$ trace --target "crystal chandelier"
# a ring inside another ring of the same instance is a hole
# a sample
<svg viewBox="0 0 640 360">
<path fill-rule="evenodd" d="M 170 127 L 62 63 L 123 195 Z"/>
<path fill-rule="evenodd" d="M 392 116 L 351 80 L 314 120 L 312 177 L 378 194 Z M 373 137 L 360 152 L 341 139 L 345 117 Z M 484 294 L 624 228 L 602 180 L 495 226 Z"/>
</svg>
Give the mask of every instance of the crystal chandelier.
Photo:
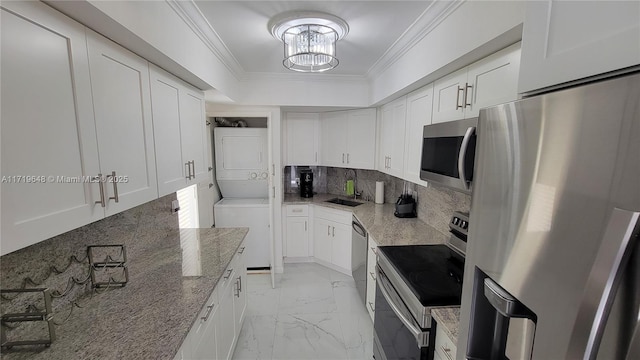
<svg viewBox="0 0 640 360">
<path fill-rule="evenodd" d="M 284 43 L 284 56 L 283 65 L 288 69 L 301 72 L 321 72 L 335 68 L 339 63 L 336 53 L 336 42 L 347 34 L 348 26 L 345 21 L 332 15 L 318 12 L 298 11 L 278 15 L 269 22 L 269 27 L 272 35 Z"/>
</svg>

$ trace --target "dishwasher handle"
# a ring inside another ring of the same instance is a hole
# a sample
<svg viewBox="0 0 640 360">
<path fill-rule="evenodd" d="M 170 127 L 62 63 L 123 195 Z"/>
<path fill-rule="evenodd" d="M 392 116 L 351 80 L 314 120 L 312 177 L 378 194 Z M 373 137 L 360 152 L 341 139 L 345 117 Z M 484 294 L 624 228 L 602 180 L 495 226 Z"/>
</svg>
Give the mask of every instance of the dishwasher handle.
<svg viewBox="0 0 640 360">
<path fill-rule="evenodd" d="M 363 226 L 356 221 L 352 221 L 352 227 L 354 231 L 355 231 L 361 236 L 366 238 L 367 236 L 366 230 L 365 230 Z"/>
</svg>

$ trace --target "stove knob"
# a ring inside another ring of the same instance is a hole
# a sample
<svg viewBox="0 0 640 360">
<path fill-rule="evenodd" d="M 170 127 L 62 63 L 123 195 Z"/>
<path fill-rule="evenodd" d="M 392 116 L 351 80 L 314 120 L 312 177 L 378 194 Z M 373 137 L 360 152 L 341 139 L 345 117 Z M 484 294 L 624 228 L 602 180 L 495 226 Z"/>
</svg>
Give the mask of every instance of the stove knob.
<svg viewBox="0 0 640 360">
<path fill-rule="evenodd" d="M 465 221 L 462 221 L 460 227 L 464 229 L 467 229 L 468 225 L 469 224 Z"/>
<path fill-rule="evenodd" d="M 455 217 L 454 217 L 452 221 L 452 222 L 454 225 L 458 225 L 459 221 L 459 218 Z"/>
</svg>

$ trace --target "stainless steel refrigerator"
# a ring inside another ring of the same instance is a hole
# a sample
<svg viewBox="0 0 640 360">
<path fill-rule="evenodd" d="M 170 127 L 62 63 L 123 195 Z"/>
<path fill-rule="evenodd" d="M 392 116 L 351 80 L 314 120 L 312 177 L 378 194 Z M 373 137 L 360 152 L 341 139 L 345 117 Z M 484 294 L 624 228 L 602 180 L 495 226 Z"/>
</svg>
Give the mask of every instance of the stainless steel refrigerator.
<svg viewBox="0 0 640 360">
<path fill-rule="evenodd" d="M 458 348 L 458 358 L 479 359 L 640 359 L 640 336 L 638 327 L 640 294 L 639 234 L 640 194 L 640 73 L 636 73 L 551 93 L 481 110 L 477 132 L 477 144 Z"/>
</svg>

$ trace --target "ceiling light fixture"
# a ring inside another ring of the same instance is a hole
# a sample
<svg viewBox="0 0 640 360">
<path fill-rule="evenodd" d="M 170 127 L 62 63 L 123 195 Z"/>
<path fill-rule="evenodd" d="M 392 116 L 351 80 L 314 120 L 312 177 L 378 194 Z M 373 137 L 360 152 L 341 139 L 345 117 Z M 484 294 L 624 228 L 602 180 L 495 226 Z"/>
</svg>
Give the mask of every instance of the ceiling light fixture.
<svg viewBox="0 0 640 360">
<path fill-rule="evenodd" d="M 344 37 L 349 31 L 348 24 L 343 20 L 333 15 L 320 12 L 304 11 L 294 11 L 278 15 L 269 21 L 268 27 L 273 36 L 284 43 L 284 56 L 283 65 L 288 69 L 301 72 L 321 72 L 335 68 L 339 63 L 336 53 L 336 42 Z"/>
</svg>

